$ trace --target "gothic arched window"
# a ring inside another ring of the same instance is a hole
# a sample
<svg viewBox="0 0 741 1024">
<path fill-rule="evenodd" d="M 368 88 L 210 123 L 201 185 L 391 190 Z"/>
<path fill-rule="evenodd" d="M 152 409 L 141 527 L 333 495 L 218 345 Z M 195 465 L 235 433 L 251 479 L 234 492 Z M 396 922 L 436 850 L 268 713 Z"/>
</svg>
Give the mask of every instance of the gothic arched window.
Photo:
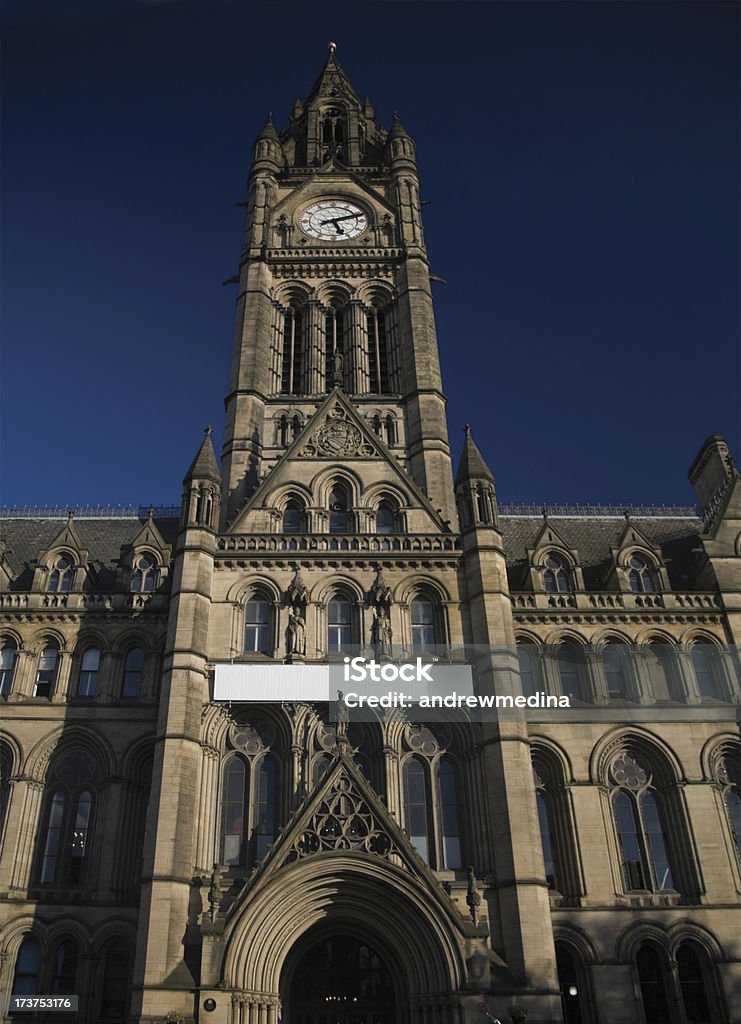
<svg viewBox="0 0 741 1024">
<path fill-rule="evenodd" d="M 39 878 L 41 884 L 60 887 L 85 884 L 86 869 L 89 862 L 90 840 L 94 800 L 90 784 L 95 773 L 95 765 L 88 754 L 78 749 L 68 753 L 55 762 L 51 777 L 53 784 L 48 796 L 44 818 L 45 826 L 39 836 L 41 851 Z"/>
<path fill-rule="evenodd" d="M 297 395 L 302 393 L 303 332 L 303 319 L 301 311 L 294 307 L 290 307 L 285 313 L 283 319 L 281 369 L 281 386 L 280 390 L 282 394 Z"/>
<path fill-rule="evenodd" d="M 564 1024 L 583 1024 L 582 1007 L 584 1003 L 584 996 L 583 969 L 576 955 L 566 943 L 556 941 L 555 945 L 557 973 L 564 1017 Z"/>
<path fill-rule="evenodd" d="M 616 700 L 626 699 L 628 692 L 626 677 L 627 649 L 624 644 L 610 641 L 604 646 L 602 655 L 608 694 L 609 698 Z"/>
<path fill-rule="evenodd" d="M 144 651 L 140 648 L 134 647 L 127 652 L 124 663 L 124 669 L 121 696 L 126 699 L 137 699 L 140 695 L 143 677 L 144 661 Z"/>
<path fill-rule="evenodd" d="M 717 779 L 722 788 L 723 800 L 727 815 L 729 827 L 739 861 L 741 862 L 741 756 L 727 756 L 718 764 Z"/>
<path fill-rule="evenodd" d="M 376 532 L 380 534 L 391 534 L 397 532 L 397 518 L 396 513 L 392 505 L 387 501 L 382 501 L 379 505 L 376 512 Z"/>
<path fill-rule="evenodd" d="M 390 392 L 389 346 L 388 341 L 386 310 L 373 306 L 367 314 L 368 359 L 369 375 L 369 390 L 371 394 L 386 394 Z"/>
<path fill-rule="evenodd" d="M 328 601 L 328 652 L 333 653 L 345 651 L 353 644 L 353 611 L 352 602 L 345 593 L 337 593 Z"/>
<path fill-rule="evenodd" d="M 130 988 L 131 962 L 130 950 L 124 942 L 113 942 L 106 952 L 104 963 L 100 1013 L 100 1020 L 106 1024 L 118 1024 L 125 1021 L 128 1013 L 128 1001 Z"/>
<path fill-rule="evenodd" d="M 337 385 L 344 386 L 344 373 L 343 368 L 345 348 L 345 309 L 332 306 L 325 315 L 325 382 L 327 392 Z"/>
<path fill-rule="evenodd" d="M 76 983 L 78 956 L 78 950 L 76 944 L 71 940 L 67 939 L 59 943 L 52 958 L 52 973 L 50 993 L 54 995 L 69 995 L 76 993 Z"/>
<path fill-rule="evenodd" d="M 703 1024 L 712 1020 L 709 1004 L 706 977 L 708 970 L 707 954 L 693 942 L 685 941 L 677 948 L 676 957 L 678 978 L 686 1020 L 692 1024 Z"/>
<path fill-rule="evenodd" d="M 412 600 L 410 608 L 411 618 L 412 649 L 414 653 L 428 652 L 434 649 L 437 643 L 435 607 L 430 599 L 422 595 L 418 595 Z"/>
<path fill-rule="evenodd" d="M 0 697 L 7 697 L 11 692 L 17 657 L 17 647 L 15 642 L 12 638 L 7 638 L 2 640 L 0 648 Z"/>
<path fill-rule="evenodd" d="M 254 594 L 245 604 L 245 638 L 244 649 L 246 653 L 256 653 L 269 654 L 271 649 L 270 638 L 270 603 L 262 594 Z"/>
<path fill-rule="evenodd" d="M 249 813 L 248 796 L 248 765 L 240 755 L 234 754 L 229 757 L 224 766 L 222 788 L 221 843 L 221 862 L 226 865 L 243 865 L 246 860 L 246 845 L 247 821 Z"/>
<path fill-rule="evenodd" d="M 658 579 L 655 568 L 647 558 L 638 554 L 632 554 L 628 562 L 629 569 L 628 578 L 631 591 L 635 593 L 646 593 L 658 591 Z"/>
<path fill-rule="evenodd" d="M 697 642 L 692 645 L 690 654 L 698 691 L 701 697 L 705 699 L 714 699 L 718 697 L 718 692 L 711 658 L 715 649 L 711 644 Z"/>
<path fill-rule="evenodd" d="M 134 570 L 131 578 L 130 591 L 133 593 L 152 593 L 156 589 L 158 581 L 158 570 L 157 563 L 153 555 L 146 553 L 142 553 L 135 558 L 134 565 Z"/>
<path fill-rule="evenodd" d="M 25 996 L 32 996 L 38 993 L 38 976 L 41 965 L 41 950 L 39 942 L 33 937 L 29 936 L 22 943 L 19 949 L 16 961 L 12 991 L 12 995 Z"/>
<path fill-rule="evenodd" d="M 448 756 L 444 756 L 438 764 L 437 771 L 438 795 L 442 845 L 442 868 L 447 869 L 457 869 L 462 867 L 460 804 L 458 774 L 455 762 Z"/>
<path fill-rule="evenodd" d="M 556 657 L 562 693 L 571 699 L 581 701 L 585 700 L 587 667 L 583 649 L 577 642 L 565 641 L 557 647 Z"/>
<path fill-rule="evenodd" d="M 288 534 L 298 534 L 304 531 L 304 509 L 301 503 L 295 499 L 290 499 L 284 507 L 282 518 L 282 532 Z"/>
<path fill-rule="evenodd" d="M 271 755 L 265 755 L 260 762 L 257 770 L 256 791 L 256 817 L 253 834 L 254 838 L 254 854 L 255 860 L 261 860 L 267 852 L 268 848 L 274 841 L 278 831 L 279 801 L 278 783 L 279 777 L 278 764 Z"/>
<path fill-rule="evenodd" d="M 56 557 L 53 564 L 53 568 L 48 580 L 48 591 L 52 593 L 68 593 L 71 589 L 74 577 L 74 559 L 67 553 L 62 553 Z"/>
<path fill-rule="evenodd" d="M 641 890 L 658 892 L 675 889 L 662 796 L 653 786 L 650 769 L 625 750 L 615 758 L 610 769 L 612 788 L 611 797 L 620 855 L 623 883 L 626 892 Z"/>
<path fill-rule="evenodd" d="M 546 558 L 543 576 L 544 588 L 546 593 L 571 592 L 572 588 L 570 572 L 564 560 L 558 555 L 552 553 Z"/>
<path fill-rule="evenodd" d="M 674 648 L 668 643 L 662 640 L 654 640 L 647 645 L 645 661 L 655 700 L 660 701 L 666 701 L 674 699 L 676 687 L 675 682 L 676 665 Z"/>
<path fill-rule="evenodd" d="M 642 1005 L 646 1024 L 668 1024 L 672 1019 L 669 996 L 667 991 L 666 978 L 666 966 L 663 959 L 652 945 L 645 943 L 640 946 L 636 955 L 636 968 L 638 976 Z"/>
<path fill-rule="evenodd" d="M 11 749 L 6 743 L 0 742 L 0 836 L 1 838 L 9 806 L 11 789 L 10 786 L 10 779 L 13 763 L 13 758 Z"/>
<path fill-rule="evenodd" d="M 80 664 L 80 668 L 77 691 L 77 696 L 83 698 L 90 698 L 95 697 L 97 689 L 97 681 L 100 663 L 101 654 L 99 649 L 91 647 L 84 651 Z"/>
<path fill-rule="evenodd" d="M 426 863 L 430 863 L 429 796 L 425 765 L 416 757 L 410 757 L 404 762 L 403 776 L 404 807 L 406 828 L 412 845 Z"/>
<path fill-rule="evenodd" d="M 536 798 L 541 844 L 545 869 L 545 874 L 549 889 L 560 890 L 560 870 L 557 855 L 557 848 L 553 823 L 554 817 L 550 797 L 536 772 Z"/>
<path fill-rule="evenodd" d="M 336 482 L 332 487 L 329 497 L 329 533 L 349 533 L 351 528 L 351 515 L 349 509 L 349 499 L 347 490 L 344 484 Z"/>
<path fill-rule="evenodd" d="M 51 698 L 56 684 L 59 665 L 59 650 L 56 644 L 50 642 L 43 649 L 39 659 L 34 692 L 34 696 L 38 697 Z"/>
<path fill-rule="evenodd" d="M 517 640 L 517 651 L 522 692 L 524 696 L 531 696 L 537 693 L 540 688 L 539 653 L 535 644 L 526 640 Z"/>
</svg>

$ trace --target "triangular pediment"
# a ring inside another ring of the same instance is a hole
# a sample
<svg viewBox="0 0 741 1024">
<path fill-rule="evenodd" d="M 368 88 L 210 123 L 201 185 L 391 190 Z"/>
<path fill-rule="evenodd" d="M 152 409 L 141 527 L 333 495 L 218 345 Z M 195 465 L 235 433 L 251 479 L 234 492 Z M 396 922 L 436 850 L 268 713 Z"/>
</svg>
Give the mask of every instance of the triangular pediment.
<svg viewBox="0 0 741 1024">
<path fill-rule="evenodd" d="M 385 462 L 384 471 L 390 485 L 396 483 L 417 506 L 426 512 L 429 523 L 429 532 L 449 532 L 449 527 L 411 476 L 403 467 L 385 444 L 358 414 L 342 391 L 338 388 L 329 394 L 280 459 L 270 470 L 229 528 L 230 533 L 240 533 L 251 510 L 262 506 L 271 491 L 302 477 L 301 464 L 311 463 L 315 472 L 325 464 L 348 465 L 360 473 L 363 463 Z M 378 477 L 377 467 L 373 476 Z"/>
<path fill-rule="evenodd" d="M 47 562 L 51 554 L 62 548 L 69 550 L 78 556 L 79 563 L 83 565 L 87 563 L 88 551 L 83 546 L 70 514 L 63 528 L 57 534 L 39 559 L 39 563 L 43 565 Z"/>
<path fill-rule="evenodd" d="M 267 854 L 232 905 L 232 912 L 237 910 L 247 889 L 254 894 L 255 890 L 264 886 L 279 872 L 290 865 L 308 858 L 334 852 L 351 853 L 380 858 L 410 873 L 429 894 L 429 898 L 457 919 L 461 928 L 470 931 L 472 926 L 464 920 L 432 871 L 415 850 L 406 834 L 353 761 L 348 749 L 344 747 L 336 755 L 334 762 L 315 789 L 305 799 L 287 826 L 281 832 Z"/>
<path fill-rule="evenodd" d="M 565 553 L 570 555 L 574 562 L 578 562 L 578 553 L 566 540 L 561 534 L 548 516 L 544 516 L 543 524 L 537 536 L 533 547 L 528 549 L 528 554 L 531 564 L 534 562 L 536 553 L 541 551 L 545 548 L 551 548 L 560 549 Z"/>
<path fill-rule="evenodd" d="M 640 547 L 652 552 L 658 556 L 661 554 L 660 548 L 645 535 L 633 521 L 630 517 L 626 515 L 626 520 L 617 543 L 615 547 L 611 549 L 614 556 L 617 556 L 620 552 L 632 547 Z"/>
</svg>

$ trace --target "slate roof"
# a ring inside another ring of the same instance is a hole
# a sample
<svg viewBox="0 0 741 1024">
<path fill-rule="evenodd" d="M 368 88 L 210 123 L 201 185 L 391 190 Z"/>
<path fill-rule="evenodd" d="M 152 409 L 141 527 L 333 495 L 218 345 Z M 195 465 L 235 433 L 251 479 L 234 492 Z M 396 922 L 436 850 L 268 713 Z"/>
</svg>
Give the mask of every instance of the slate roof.
<svg viewBox="0 0 741 1024">
<path fill-rule="evenodd" d="M 74 518 L 73 523 L 82 547 L 88 551 L 89 561 L 94 571 L 95 580 L 94 591 L 109 592 L 113 589 L 116 568 L 122 554 L 122 548 L 128 546 L 147 520 L 130 517 L 118 519 Z M 0 519 L 0 538 L 6 545 L 5 556 L 15 575 L 10 589 L 22 591 L 30 589 L 35 565 L 40 553 L 48 549 L 65 525 L 65 519 L 19 519 Z M 178 519 L 155 517 L 154 521 L 165 542 L 174 546 L 178 527 Z"/>
<path fill-rule="evenodd" d="M 549 521 L 568 546 L 577 550 L 586 588 L 599 590 L 612 560 L 610 548 L 617 547 L 626 523 L 624 516 L 549 516 Z M 692 516 L 632 516 L 631 521 L 649 542 L 659 547 L 668 564 L 668 572 L 673 588 L 686 589 L 693 576 L 697 560 L 692 551 L 701 548 L 702 520 Z M 501 515 L 500 520 L 511 586 L 514 590 L 522 587 L 527 564 L 527 549 L 535 546 L 536 539 L 543 526 L 543 517 L 536 515 L 529 516 Z"/>
</svg>

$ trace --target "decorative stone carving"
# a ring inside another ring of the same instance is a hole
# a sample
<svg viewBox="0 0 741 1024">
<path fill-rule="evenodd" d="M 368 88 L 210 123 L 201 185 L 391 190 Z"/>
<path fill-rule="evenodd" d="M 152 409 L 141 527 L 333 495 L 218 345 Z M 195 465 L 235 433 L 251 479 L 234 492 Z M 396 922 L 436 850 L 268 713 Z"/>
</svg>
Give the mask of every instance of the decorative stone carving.
<svg viewBox="0 0 741 1024">
<path fill-rule="evenodd" d="M 320 424 L 300 453 L 301 456 L 323 456 L 333 458 L 352 456 L 367 456 L 376 454 L 375 448 L 363 436 L 357 425 L 349 420 L 346 410 L 336 405 L 329 413 L 323 423 Z"/>
<path fill-rule="evenodd" d="M 478 925 L 479 909 L 482 899 L 479 890 L 473 867 L 469 866 L 467 869 L 467 887 L 466 902 L 470 913 L 471 919 L 474 925 Z"/>
<path fill-rule="evenodd" d="M 647 785 L 649 781 L 649 777 L 645 769 L 627 752 L 621 752 L 614 760 L 611 767 L 611 775 L 616 784 L 636 791 Z"/>
<path fill-rule="evenodd" d="M 289 607 L 300 610 L 304 609 L 308 601 L 308 591 L 302 578 L 299 567 L 295 567 L 294 575 L 286 590 L 285 595 L 286 602 Z"/>
<path fill-rule="evenodd" d="M 288 654 L 303 657 L 306 652 L 305 621 L 304 617 L 296 610 L 292 610 L 289 614 L 288 633 Z"/>
</svg>

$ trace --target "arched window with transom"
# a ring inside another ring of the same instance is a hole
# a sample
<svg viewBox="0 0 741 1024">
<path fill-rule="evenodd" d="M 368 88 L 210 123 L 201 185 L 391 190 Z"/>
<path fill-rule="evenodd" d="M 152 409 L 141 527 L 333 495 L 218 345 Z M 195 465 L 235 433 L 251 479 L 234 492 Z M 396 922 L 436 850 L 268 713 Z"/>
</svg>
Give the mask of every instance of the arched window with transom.
<svg viewBox="0 0 741 1024">
<path fill-rule="evenodd" d="M 38 874 L 40 885 L 60 888 L 84 886 L 88 881 L 94 802 L 93 784 L 96 771 L 94 761 L 86 751 L 73 750 L 54 760 L 47 779 L 47 798 L 42 819 L 44 826 L 39 835 L 40 851 Z"/>
<path fill-rule="evenodd" d="M 658 576 L 654 565 L 648 558 L 640 554 L 635 553 L 628 559 L 628 579 L 631 591 L 635 593 L 651 593 L 658 590 Z"/>
<path fill-rule="evenodd" d="M 328 602 L 327 609 L 328 635 L 328 652 L 333 653 L 347 651 L 354 641 L 353 616 L 353 603 L 347 593 L 340 591 L 333 595 Z"/>
<path fill-rule="evenodd" d="M 88 647 L 83 653 L 80 664 L 77 692 L 78 698 L 92 698 L 96 696 L 101 654 L 100 649 L 93 647 Z"/>
<path fill-rule="evenodd" d="M 153 593 L 157 587 L 159 574 L 157 562 L 152 554 L 145 552 L 136 556 L 129 590 L 133 593 Z"/>
<path fill-rule="evenodd" d="M 651 766 L 648 762 L 625 749 L 615 756 L 610 767 L 611 798 L 620 858 L 623 885 L 626 892 L 675 890 L 673 859 L 667 827 L 667 814 L 663 795 L 655 788 Z"/>
<path fill-rule="evenodd" d="M 332 486 L 329 496 L 329 532 L 335 534 L 343 534 L 351 532 L 352 524 L 350 509 L 350 499 L 347 487 L 344 483 L 337 481 Z"/>
<path fill-rule="evenodd" d="M 50 699 L 54 692 L 56 685 L 59 668 L 59 648 L 55 642 L 49 640 L 42 650 L 39 659 L 34 690 L 34 696 Z"/>
<path fill-rule="evenodd" d="M 416 653 L 433 652 L 440 641 L 438 635 L 435 605 L 427 594 L 418 594 L 412 599 L 410 606 L 412 651 Z"/>
<path fill-rule="evenodd" d="M 38 994 L 39 974 L 41 963 L 41 945 L 35 937 L 29 936 L 22 941 L 17 955 L 13 981 L 12 994 L 19 996 L 32 996 Z"/>
<path fill-rule="evenodd" d="M 274 751 L 276 735 L 274 725 L 266 719 L 258 718 L 233 725 L 229 734 L 233 748 L 223 762 L 220 813 L 220 860 L 225 866 L 244 866 L 262 859 L 275 839 L 280 825 L 280 763 Z"/>
<path fill-rule="evenodd" d="M 65 939 L 57 945 L 52 957 L 52 971 L 51 982 L 49 991 L 53 995 L 68 995 L 75 994 L 77 990 L 76 986 L 78 959 L 78 949 L 76 943 L 70 939 Z"/>
<path fill-rule="evenodd" d="M 267 598 L 261 593 L 254 593 L 245 604 L 245 640 L 244 647 L 245 653 L 259 653 L 267 655 L 271 653 L 271 605 Z"/>
<path fill-rule="evenodd" d="M 571 573 L 567 563 L 562 556 L 552 552 L 547 557 L 544 564 L 543 577 L 544 589 L 546 593 L 564 593 L 573 591 Z"/>
<path fill-rule="evenodd" d="M 404 747 L 406 752 L 401 767 L 401 788 L 403 804 L 404 826 L 414 847 L 423 859 L 435 870 L 460 870 L 464 865 L 464 858 L 472 855 L 466 844 L 463 778 L 456 738 L 452 731 L 443 722 L 427 725 L 407 725 L 404 734 Z"/>
<path fill-rule="evenodd" d="M 626 645 L 619 642 L 609 641 L 603 646 L 602 657 L 609 700 L 625 700 L 628 696 L 627 674 L 628 652 Z"/>
<path fill-rule="evenodd" d="M 10 638 L 3 638 L 0 642 L 0 697 L 7 698 L 12 689 L 17 658 L 17 645 L 14 639 Z"/>
<path fill-rule="evenodd" d="M 232 754 L 224 764 L 222 787 L 221 840 L 221 862 L 228 866 L 242 865 L 246 863 L 247 851 L 247 823 L 249 815 L 248 789 L 249 771 L 247 762 L 238 754 Z"/>
<path fill-rule="evenodd" d="M 717 649 L 713 645 L 708 643 L 697 642 L 692 644 L 690 651 L 691 660 L 698 692 L 701 698 L 709 700 L 718 699 L 719 693 L 713 668 L 713 655 Z"/>
<path fill-rule="evenodd" d="M 125 656 L 121 695 L 123 699 L 136 699 L 140 697 L 142 687 L 145 655 L 141 648 L 135 647 L 128 650 Z"/>
<path fill-rule="evenodd" d="M 74 578 L 74 559 L 69 553 L 63 552 L 55 557 L 52 567 L 48 582 L 48 591 L 52 593 L 66 593 L 71 590 Z"/>
</svg>

